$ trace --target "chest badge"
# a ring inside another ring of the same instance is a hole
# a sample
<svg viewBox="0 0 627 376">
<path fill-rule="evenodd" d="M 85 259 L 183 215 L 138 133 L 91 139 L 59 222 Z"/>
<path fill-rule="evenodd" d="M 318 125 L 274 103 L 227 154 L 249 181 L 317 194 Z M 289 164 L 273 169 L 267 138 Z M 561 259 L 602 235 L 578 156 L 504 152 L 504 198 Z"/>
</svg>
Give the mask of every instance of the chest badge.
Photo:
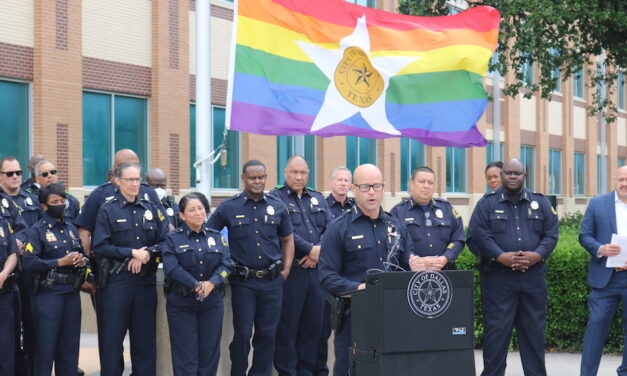
<svg viewBox="0 0 627 376">
<path fill-rule="evenodd" d="M 34 205 L 33 204 L 33 202 L 31 198 L 29 197 L 27 197 L 25 201 L 26 204 L 30 206 Z"/>
<path fill-rule="evenodd" d="M 270 215 L 274 215 L 275 213 L 275 211 L 273 207 L 269 205 L 266 210 L 267 210 L 267 214 Z"/>
<path fill-rule="evenodd" d="M 167 208 L 166 210 L 166 214 L 171 217 L 174 216 L 174 210 L 171 208 Z"/>
<path fill-rule="evenodd" d="M 538 202 L 534 200 L 534 201 L 531 202 L 530 206 L 533 210 L 537 210 L 539 207 L 539 206 Z"/>
<path fill-rule="evenodd" d="M 4 238 L 5 236 L 4 230 L 1 226 L 0 228 L 0 237 Z"/>
<path fill-rule="evenodd" d="M 148 193 L 145 193 L 144 195 L 144 199 L 145 201 L 149 201 L 149 198 Z"/>
<path fill-rule="evenodd" d="M 213 237 L 209 237 L 207 242 L 209 247 L 214 247 L 216 244 L 215 239 Z"/>
<path fill-rule="evenodd" d="M 437 209 L 435 212 L 435 216 L 440 219 L 444 218 L 443 217 L 443 213 L 441 209 Z"/>
<path fill-rule="evenodd" d="M 5 208 L 9 208 L 9 203 L 7 199 L 5 198 L 3 198 L 2 201 L 2 206 Z"/>
<path fill-rule="evenodd" d="M 51 231 L 47 231 L 45 237 L 46 235 L 46 240 L 49 242 L 53 242 L 57 241 L 57 239 L 55 235 Z"/>
<path fill-rule="evenodd" d="M 319 203 L 316 197 L 311 197 L 311 201 L 310 199 L 311 204 L 315 206 L 319 204 Z"/>
<path fill-rule="evenodd" d="M 144 217 L 146 221 L 151 221 L 153 219 L 153 215 L 151 211 L 150 210 L 146 210 L 144 214 Z"/>
</svg>

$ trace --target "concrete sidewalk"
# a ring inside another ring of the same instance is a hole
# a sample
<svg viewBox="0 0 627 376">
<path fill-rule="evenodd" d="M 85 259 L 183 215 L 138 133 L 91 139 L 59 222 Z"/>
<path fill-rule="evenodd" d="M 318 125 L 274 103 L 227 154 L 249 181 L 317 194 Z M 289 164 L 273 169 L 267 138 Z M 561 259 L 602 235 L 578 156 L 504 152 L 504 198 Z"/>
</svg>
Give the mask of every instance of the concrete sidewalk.
<svg viewBox="0 0 627 376">
<path fill-rule="evenodd" d="M 581 354 L 559 353 L 546 354 L 547 372 L 549 376 L 575 376 L 579 374 L 579 369 Z M 95 376 L 99 375 L 99 363 L 96 334 L 83 332 L 81 335 L 81 347 L 79 361 L 79 365 L 85 372 L 87 376 Z M 601 364 L 598 374 L 600 376 L 609 376 L 616 375 L 616 368 L 621 364 L 621 356 L 611 355 L 604 355 Z M 506 372 L 506 376 L 524 376 L 519 353 L 517 352 L 511 352 L 508 356 L 508 367 Z M 475 350 L 475 363 L 477 374 L 479 376 L 483 365 L 481 350 Z M 126 367 L 124 375 L 130 375 L 130 357 L 128 339 L 125 342 L 125 351 Z M 162 370 L 158 373 L 167 375 L 171 374 L 171 370 Z M 222 360 L 228 359 L 228 354 L 223 354 Z M 223 374 L 228 367 L 220 367 Z M 333 364 L 331 358 L 329 363 Z M 219 371 L 218 375 L 223 375 Z"/>
</svg>

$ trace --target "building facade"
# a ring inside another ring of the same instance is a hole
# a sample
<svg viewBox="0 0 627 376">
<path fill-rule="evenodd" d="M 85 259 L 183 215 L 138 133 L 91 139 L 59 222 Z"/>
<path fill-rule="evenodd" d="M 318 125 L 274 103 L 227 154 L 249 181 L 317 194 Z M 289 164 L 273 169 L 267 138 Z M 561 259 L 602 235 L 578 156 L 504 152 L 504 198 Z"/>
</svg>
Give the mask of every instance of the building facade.
<svg viewBox="0 0 627 376">
<path fill-rule="evenodd" d="M 80 199 L 104 180 L 115 150 L 129 147 L 137 152 L 145 166 L 162 168 L 169 175 L 169 187 L 177 195 L 194 187 L 195 127 L 195 0 L 5 0 L 0 3 L 0 131 L 3 136 L 0 155 L 16 155 L 25 169 L 29 155 L 42 153 L 57 165 L 61 178 Z M 613 98 L 619 109 L 617 122 L 607 126 L 607 164 L 602 166 L 599 119 L 586 117 L 585 106 L 592 101 L 592 90 L 585 84 L 590 79 L 583 74 L 562 82 L 550 101 L 535 96 L 530 99 L 500 96 L 500 133 L 495 135 L 493 103 L 489 106 L 477 126 L 490 142 L 489 147 L 464 149 L 432 147 L 407 139 L 376 140 L 356 137 L 263 136 L 227 131 L 226 138 L 227 155 L 214 165 L 212 197 L 217 201 L 239 190 L 240 165 L 250 158 L 260 159 L 268 165 L 268 187 L 282 183 L 282 170 L 288 157 L 296 153 L 304 155 L 311 164 L 310 185 L 322 191 L 330 190 L 328 173 L 338 164 L 352 168 L 362 163 L 375 163 L 383 169 L 387 192 L 385 204 L 388 209 L 406 195 L 407 182 L 412 168 L 429 164 L 437 173 L 436 192 L 456 205 L 467 221 L 475 202 L 487 191 L 483 172 L 485 165 L 490 162 L 495 139 L 499 139 L 503 158 L 520 157 L 528 167 L 528 188 L 557 196 L 560 213 L 584 210 L 589 197 L 600 193 L 599 171 L 607 171 L 606 187 L 612 189 L 616 167 L 627 159 L 627 117 L 623 75 L 619 76 L 618 89 Z M 214 146 L 222 143 L 234 7 L 231 1 L 213 0 L 211 4 L 211 82 Z M 397 5 L 394 0 L 351 0 L 360 4 L 393 11 Z M 493 77 L 489 73 L 484 82 L 488 94 L 493 92 Z M 537 69 L 530 65 L 527 70 L 528 79 L 537 79 Z"/>
</svg>

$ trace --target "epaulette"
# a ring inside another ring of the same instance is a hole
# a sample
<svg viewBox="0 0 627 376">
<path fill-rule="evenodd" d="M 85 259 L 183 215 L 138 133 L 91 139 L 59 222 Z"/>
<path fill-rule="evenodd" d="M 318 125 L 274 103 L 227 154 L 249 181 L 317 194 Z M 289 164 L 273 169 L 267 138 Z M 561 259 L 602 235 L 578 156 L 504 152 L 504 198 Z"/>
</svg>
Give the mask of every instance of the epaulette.
<svg viewBox="0 0 627 376">
<path fill-rule="evenodd" d="M 444 198 L 440 197 L 436 197 L 435 199 L 434 197 L 434 200 L 448 203 L 448 202 L 449 201 Z"/>
<path fill-rule="evenodd" d="M 308 190 L 311 191 L 315 191 L 315 189 L 311 187 L 304 187 Z"/>
<path fill-rule="evenodd" d="M 215 233 L 220 233 L 220 231 L 214 228 L 207 226 L 204 227 L 206 231 L 209 231 Z"/>
<path fill-rule="evenodd" d="M 534 191 L 535 192 L 532 192 L 534 195 L 545 196 L 543 193 Z"/>
</svg>

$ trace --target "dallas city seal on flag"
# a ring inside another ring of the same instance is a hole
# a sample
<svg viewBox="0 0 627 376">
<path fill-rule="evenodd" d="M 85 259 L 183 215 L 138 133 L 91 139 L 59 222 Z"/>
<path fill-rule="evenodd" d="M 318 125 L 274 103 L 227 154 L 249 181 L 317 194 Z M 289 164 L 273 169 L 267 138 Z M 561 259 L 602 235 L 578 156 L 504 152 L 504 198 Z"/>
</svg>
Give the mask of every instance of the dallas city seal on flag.
<svg viewBox="0 0 627 376">
<path fill-rule="evenodd" d="M 348 3 L 342 0 L 238 0 L 233 55 L 227 102 L 227 122 L 229 129 L 267 135 L 294 135 L 313 134 L 324 137 L 346 135 L 375 138 L 406 137 L 434 146 L 483 146 L 487 143 L 475 125 L 486 108 L 488 99 L 482 83 L 491 56 L 497 45 L 500 14 L 496 9 L 483 6 L 447 17 L 416 17 L 381 11 Z"/>
</svg>

